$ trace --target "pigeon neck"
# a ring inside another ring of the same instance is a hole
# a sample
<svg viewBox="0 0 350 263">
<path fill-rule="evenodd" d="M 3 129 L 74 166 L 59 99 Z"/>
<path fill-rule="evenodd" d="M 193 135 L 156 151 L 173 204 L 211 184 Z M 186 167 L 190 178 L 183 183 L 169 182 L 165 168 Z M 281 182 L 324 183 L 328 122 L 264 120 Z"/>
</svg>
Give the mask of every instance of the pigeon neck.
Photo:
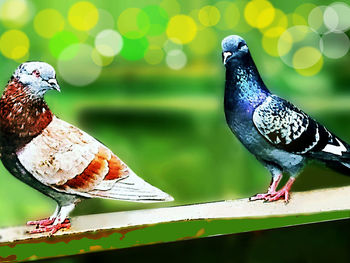
<svg viewBox="0 0 350 263">
<path fill-rule="evenodd" d="M 16 150 L 20 148 L 42 132 L 49 124 L 52 121 L 53 115 L 47 105 L 42 98 L 34 97 L 30 96 L 26 87 L 14 78 L 13 77 L 8 84 L 0 100 L 0 130 L 1 136 L 0 140 L 2 148 L 6 148 L 6 144 L 11 145 L 12 150 Z"/>
<path fill-rule="evenodd" d="M 226 70 L 226 93 L 235 93 L 242 100 L 251 102 L 253 104 L 260 104 L 270 93 L 263 82 L 255 65 L 251 58 L 244 61 L 238 62 L 234 64 L 229 65 Z"/>
</svg>

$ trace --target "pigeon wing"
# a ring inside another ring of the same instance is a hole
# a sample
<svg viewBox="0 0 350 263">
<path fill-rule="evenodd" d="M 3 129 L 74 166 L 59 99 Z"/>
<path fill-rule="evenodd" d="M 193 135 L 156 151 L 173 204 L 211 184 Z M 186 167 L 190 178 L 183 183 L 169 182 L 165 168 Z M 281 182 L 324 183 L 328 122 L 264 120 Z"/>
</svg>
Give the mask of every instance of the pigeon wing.
<svg viewBox="0 0 350 263">
<path fill-rule="evenodd" d="M 88 197 L 96 197 L 135 201 L 145 202 L 152 201 L 167 201 L 172 199 L 169 195 L 154 187 L 147 183 L 136 175 L 130 168 L 106 147 L 91 136 L 70 124 L 54 117 L 51 123 L 45 128 L 41 134 L 36 137 L 17 153 L 18 158 L 22 165 L 39 181 L 44 184 L 53 188 L 58 191 Z"/>
<path fill-rule="evenodd" d="M 253 114 L 253 122 L 258 131 L 273 145 L 289 152 L 300 154 L 311 154 L 315 157 L 326 157 L 330 159 L 338 158 L 340 156 L 348 158 L 348 154 L 344 154 L 347 152 L 348 148 L 347 144 L 330 132 L 322 125 L 320 124 L 303 112 L 289 102 L 275 95 L 271 95 L 259 106 L 256 109 Z"/>
</svg>

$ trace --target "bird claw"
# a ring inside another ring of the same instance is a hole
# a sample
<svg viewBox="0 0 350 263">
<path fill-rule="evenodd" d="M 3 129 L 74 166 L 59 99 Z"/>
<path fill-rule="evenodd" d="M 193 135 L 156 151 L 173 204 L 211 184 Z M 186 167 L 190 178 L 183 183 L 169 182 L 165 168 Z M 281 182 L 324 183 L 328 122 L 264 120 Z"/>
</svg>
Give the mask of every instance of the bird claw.
<svg viewBox="0 0 350 263">
<path fill-rule="evenodd" d="M 57 223 L 59 224 L 46 226 L 40 227 L 39 226 L 35 229 L 28 232 L 31 234 L 33 234 L 40 233 L 49 232 L 49 235 L 53 235 L 54 234 L 59 230 L 65 228 L 69 229 L 71 225 L 70 223 Z"/>
<path fill-rule="evenodd" d="M 35 234 L 39 233 L 50 232 L 49 234 L 51 235 L 55 234 L 58 230 L 65 228 L 69 229 L 71 225 L 70 222 L 70 221 L 67 217 L 62 223 L 54 224 L 53 225 L 54 219 L 50 225 L 49 222 L 51 220 L 46 219 L 37 221 L 31 221 L 26 224 L 32 223 L 29 225 L 36 225 L 36 227 L 34 230 L 28 231 L 31 234 Z M 42 224 L 39 223 L 41 222 Z"/>
<path fill-rule="evenodd" d="M 288 190 L 283 188 L 282 189 L 270 195 L 270 197 L 266 198 L 265 201 L 267 202 L 271 202 L 276 201 L 280 199 L 284 199 L 285 203 L 288 203 L 290 198 L 290 195 Z"/>
<path fill-rule="evenodd" d="M 269 193 L 257 194 L 249 198 L 249 201 L 266 200 L 265 201 L 271 196 L 277 192 L 267 192 Z"/>
<path fill-rule="evenodd" d="M 285 203 L 288 203 L 290 198 L 290 196 L 289 191 L 285 189 L 282 189 L 276 192 L 273 192 L 261 194 L 256 194 L 256 195 L 249 198 L 249 201 L 264 200 L 264 202 L 271 202 L 276 201 L 280 199 L 284 199 Z"/>
<path fill-rule="evenodd" d="M 34 225 L 45 226 L 52 225 L 54 222 L 55 218 L 49 219 L 51 218 L 46 218 L 44 219 L 43 219 L 35 221 L 29 221 L 25 224 L 30 225 Z"/>
</svg>

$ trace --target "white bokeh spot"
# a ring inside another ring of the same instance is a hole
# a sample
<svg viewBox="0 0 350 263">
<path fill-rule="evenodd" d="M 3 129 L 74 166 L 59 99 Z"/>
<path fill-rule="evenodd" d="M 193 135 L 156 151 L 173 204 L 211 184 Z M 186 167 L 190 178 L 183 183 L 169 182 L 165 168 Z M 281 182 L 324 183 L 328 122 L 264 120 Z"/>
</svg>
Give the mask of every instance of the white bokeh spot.
<svg viewBox="0 0 350 263">
<path fill-rule="evenodd" d="M 62 78 L 67 82 L 73 85 L 78 86 L 84 86 L 89 84 L 96 80 L 99 76 L 101 72 L 101 66 L 96 65 L 92 58 L 92 53 L 94 49 L 90 46 L 86 44 L 73 44 L 64 49 L 61 53 L 58 59 L 58 65 L 57 63 L 58 70 Z M 74 52 L 74 56 L 70 55 Z"/>
<path fill-rule="evenodd" d="M 320 42 L 320 48 L 323 54 L 329 58 L 336 59 L 340 58 L 346 55 L 349 50 L 350 46 L 350 41 L 348 37 L 345 33 L 341 32 L 330 32 L 328 33 L 323 35 Z"/>
<path fill-rule="evenodd" d="M 171 50 L 171 51 L 167 53 L 166 60 L 166 62 L 169 68 L 176 70 L 178 70 L 182 68 L 186 65 L 187 61 L 187 57 L 185 53 L 181 50 Z"/>
<path fill-rule="evenodd" d="M 95 46 L 98 52 L 102 55 L 107 57 L 111 57 L 117 55 L 121 50 L 123 46 L 123 40 L 121 36 L 117 31 L 110 29 L 106 29 L 101 32 L 96 36 L 95 41 Z"/>
</svg>

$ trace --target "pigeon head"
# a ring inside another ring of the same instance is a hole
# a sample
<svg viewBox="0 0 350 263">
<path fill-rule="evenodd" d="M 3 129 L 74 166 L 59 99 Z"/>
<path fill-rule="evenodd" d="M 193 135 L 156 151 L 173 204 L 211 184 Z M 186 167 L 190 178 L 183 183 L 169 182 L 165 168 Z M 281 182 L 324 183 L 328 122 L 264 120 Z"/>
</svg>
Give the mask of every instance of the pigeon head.
<svg viewBox="0 0 350 263">
<path fill-rule="evenodd" d="M 223 39 L 222 44 L 222 57 L 224 65 L 228 65 L 243 60 L 249 56 L 249 52 L 248 47 L 245 40 L 239 36 L 235 35 L 231 35 Z"/>
<path fill-rule="evenodd" d="M 49 90 L 53 89 L 59 91 L 61 91 L 56 79 L 56 74 L 54 68 L 50 65 L 44 62 L 25 62 L 20 65 L 15 71 L 13 75 L 13 78 L 25 86 L 29 92 L 33 95 L 37 97 L 43 97 L 45 93 Z"/>
</svg>

